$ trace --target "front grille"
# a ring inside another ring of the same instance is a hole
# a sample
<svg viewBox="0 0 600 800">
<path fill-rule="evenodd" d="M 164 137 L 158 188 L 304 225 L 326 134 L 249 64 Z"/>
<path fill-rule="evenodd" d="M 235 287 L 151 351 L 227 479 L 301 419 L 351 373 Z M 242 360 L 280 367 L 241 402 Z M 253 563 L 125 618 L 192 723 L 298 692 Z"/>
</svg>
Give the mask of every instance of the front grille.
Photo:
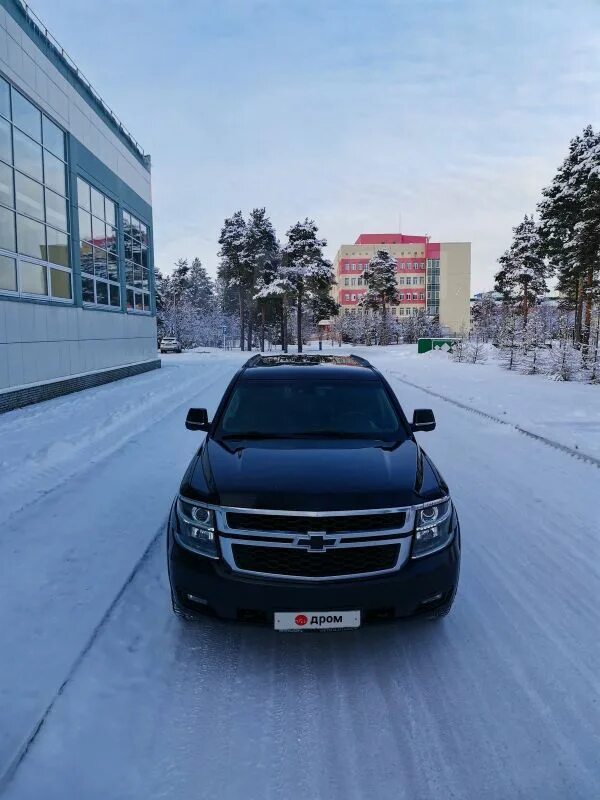
<svg viewBox="0 0 600 800">
<path fill-rule="evenodd" d="M 285 576 L 294 576 L 310 578 L 322 578 L 382 571 L 394 568 L 398 559 L 400 546 L 396 544 L 391 545 L 349 548 L 339 548 L 321 553 L 309 552 L 301 549 L 279 548 L 233 544 L 232 551 L 238 569 L 254 572 Z"/>
<path fill-rule="evenodd" d="M 309 531 L 325 531 L 329 533 L 339 533 L 361 531 L 371 531 L 399 529 L 404 526 L 406 519 L 405 512 L 396 512 L 384 514 L 347 515 L 315 517 L 261 514 L 238 512 L 227 512 L 227 521 L 230 528 L 238 530 L 252 530 L 270 532 L 276 531 L 300 533 L 305 533 Z"/>
</svg>

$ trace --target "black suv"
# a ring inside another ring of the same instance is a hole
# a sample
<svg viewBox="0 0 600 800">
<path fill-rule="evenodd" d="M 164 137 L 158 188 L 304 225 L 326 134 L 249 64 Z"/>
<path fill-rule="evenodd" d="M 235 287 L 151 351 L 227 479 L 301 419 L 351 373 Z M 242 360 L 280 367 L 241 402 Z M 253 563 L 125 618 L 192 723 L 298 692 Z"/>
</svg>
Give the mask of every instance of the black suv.
<svg viewBox="0 0 600 800">
<path fill-rule="evenodd" d="M 174 612 L 189 619 L 205 612 L 226 618 L 268 623 L 281 630 L 359 627 L 361 622 L 416 615 L 440 618 L 449 612 L 457 589 L 460 559 L 460 525 L 446 483 L 414 437 L 414 432 L 434 430 L 435 422 L 432 410 L 416 410 L 410 425 L 393 391 L 380 373 L 365 360 L 355 356 L 296 355 L 256 356 L 250 359 L 231 380 L 211 423 L 205 409 L 190 409 L 185 426 L 208 433 L 185 473 L 168 522 L 168 562 Z"/>
</svg>

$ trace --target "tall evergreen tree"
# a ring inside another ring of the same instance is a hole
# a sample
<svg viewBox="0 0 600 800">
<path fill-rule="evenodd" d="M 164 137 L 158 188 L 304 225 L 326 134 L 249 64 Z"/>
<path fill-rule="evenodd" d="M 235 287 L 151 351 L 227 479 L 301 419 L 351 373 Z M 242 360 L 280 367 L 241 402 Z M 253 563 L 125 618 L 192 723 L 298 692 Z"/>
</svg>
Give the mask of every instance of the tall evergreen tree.
<svg viewBox="0 0 600 800">
<path fill-rule="evenodd" d="M 581 135 L 571 140 L 568 154 L 559 168 L 551 184 L 543 190 L 543 199 L 538 206 L 541 239 L 550 263 L 556 270 L 558 279 L 557 287 L 575 313 L 574 337 L 576 342 L 589 341 L 590 320 L 593 302 L 598 293 L 600 250 L 600 135 L 589 125 Z"/>
<path fill-rule="evenodd" d="M 373 310 L 380 311 L 382 323 L 380 340 L 381 344 L 387 344 L 389 334 L 387 322 L 387 313 L 389 304 L 398 302 L 398 297 L 396 277 L 396 258 L 384 250 L 378 250 L 364 270 L 363 277 L 367 285 L 368 289 L 362 300 L 362 305 Z"/>
<path fill-rule="evenodd" d="M 273 304 L 273 299 L 257 295 L 262 288 L 270 284 L 277 272 L 280 257 L 279 246 L 274 227 L 264 208 L 256 208 L 251 211 L 246 227 L 245 238 L 245 258 L 248 266 L 251 291 L 249 302 L 248 349 L 252 348 L 253 330 L 253 325 L 258 310 L 258 319 L 260 326 L 261 349 L 264 349 L 266 317 Z"/>
<path fill-rule="evenodd" d="M 193 308 L 199 311 L 204 311 L 213 306 L 215 298 L 215 292 L 214 283 L 203 266 L 199 258 L 194 258 L 191 265 L 188 275 L 188 296 Z"/>
<path fill-rule="evenodd" d="M 246 224 L 241 211 L 237 211 L 225 221 L 218 241 L 221 246 L 219 253 L 220 261 L 218 272 L 219 277 L 227 288 L 235 289 L 237 293 L 240 321 L 241 350 L 244 350 L 245 329 L 247 298 L 252 279 L 252 272 L 247 262 L 245 247 Z"/>
<path fill-rule="evenodd" d="M 507 300 L 520 299 L 525 325 L 527 322 L 528 310 L 538 297 L 547 292 L 547 286 L 546 279 L 549 273 L 549 269 L 542 255 L 541 244 L 536 224 L 533 217 L 525 216 L 523 221 L 513 229 L 513 240 L 509 248 L 498 260 L 501 266 L 495 277 L 496 290 L 502 293 Z"/>
<path fill-rule="evenodd" d="M 297 323 L 297 340 L 298 352 L 302 352 L 303 347 L 302 334 L 302 319 L 304 304 L 307 298 L 328 294 L 331 287 L 335 282 L 331 263 L 324 256 L 322 251 L 327 242 L 317 236 L 318 229 L 314 221 L 307 219 L 299 221 L 287 231 L 287 243 L 283 249 L 282 265 L 279 271 L 279 277 L 285 280 L 289 286 L 296 305 Z"/>
</svg>

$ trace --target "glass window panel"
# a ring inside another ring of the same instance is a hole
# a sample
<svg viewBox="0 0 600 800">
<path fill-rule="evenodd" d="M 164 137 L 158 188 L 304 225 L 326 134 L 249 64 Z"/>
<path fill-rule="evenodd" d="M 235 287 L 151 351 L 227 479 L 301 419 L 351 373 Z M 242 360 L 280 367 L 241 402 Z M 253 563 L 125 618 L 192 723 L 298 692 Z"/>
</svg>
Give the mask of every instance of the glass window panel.
<svg viewBox="0 0 600 800">
<path fill-rule="evenodd" d="M 94 243 L 98 246 L 105 247 L 106 245 L 106 239 L 105 224 L 103 220 L 99 220 L 97 217 L 93 216 L 92 219 L 92 238 Z"/>
<path fill-rule="evenodd" d="M 0 162 L 0 203 L 14 207 L 13 171 L 12 168 Z"/>
<path fill-rule="evenodd" d="M 10 119 L 10 87 L 7 81 L 1 78 L 0 79 L 0 114 Z"/>
<path fill-rule="evenodd" d="M 82 277 L 82 292 L 83 302 L 88 303 L 95 303 L 94 286 L 94 282 L 93 278 Z"/>
<path fill-rule="evenodd" d="M 17 215 L 18 252 L 40 259 L 45 259 L 45 229 L 43 224 L 34 221 L 21 215 Z"/>
<path fill-rule="evenodd" d="M 20 93 L 13 89 L 12 94 L 12 118 L 14 123 L 25 132 L 31 136 L 37 141 L 41 141 L 41 112 Z"/>
<path fill-rule="evenodd" d="M 98 191 L 93 187 L 91 187 L 91 209 L 93 214 L 99 218 L 104 219 L 105 212 L 104 207 L 104 196 Z"/>
<path fill-rule="evenodd" d="M 16 260 L 7 256 L 0 255 L 0 290 L 17 291 Z"/>
<path fill-rule="evenodd" d="M 0 158 L 9 163 L 12 163 L 12 141 L 11 130 L 12 126 L 4 119 L 0 118 Z"/>
<path fill-rule="evenodd" d="M 134 305 L 134 293 L 132 289 L 127 289 L 126 294 L 126 305 L 128 309 L 133 309 Z"/>
<path fill-rule="evenodd" d="M 16 252 L 15 226 L 15 213 L 0 206 L 0 247 L 6 250 Z"/>
<path fill-rule="evenodd" d="M 115 205 L 112 201 L 105 197 L 105 216 L 108 223 L 114 227 L 116 226 L 116 214 Z"/>
<path fill-rule="evenodd" d="M 112 284 L 109 285 L 110 299 L 110 305 L 118 307 L 120 306 L 120 290 L 119 286 Z"/>
<path fill-rule="evenodd" d="M 132 259 L 133 253 L 133 242 L 129 237 L 125 236 L 124 239 L 124 255 L 126 259 Z"/>
<path fill-rule="evenodd" d="M 144 305 L 144 310 L 146 311 L 150 311 L 150 296 L 148 293 L 144 293 L 143 297 Z"/>
<path fill-rule="evenodd" d="M 79 216 L 79 234 L 81 239 L 91 240 L 92 236 L 91 217 L 88 211 L 80 208 L 78 216 Z"/>
<path fill-rule="evenodd" d="M 63 299 L 72 299 L 71 286 L 71 273 L 66 271 L 50 268 L 51 296 Z"/>
<path fill-rule="evenodd" d="M 148 292 L 149 286 L 149 270 L 143 268 L 142 273 L 142 279 L 143 289 Z"/>
<path fill-rule="evenodd" d="M 66 266 L 70 266 L 69 251 L 69 239 L 67 234 L 47 226 L 47 260 L 55 264 Z"/>
<path fill-rule="evenodd" d="M 106 247 L 113 252 L 117 253 L 117 233 L 116 229 L 107 224 L 106 227 Z"/>
<path fill-rule="evenodd" d="M 15 182 L 16 206 L 18 210 L 35 217 L 39 219 L 43 219 L 44 213 L 43 186 L 35 181 L 18 172 L 15 172 Z"/>
<path fill-rule="evenodd" d="M 135 295 L 135 309 L 141 311 L 143 310 L 143 304 L 142 293 L 140 292 L 141 293 L 136 292 Z"/>
<path fill-rule="evenodd" d="M 116 255 L 113 252 L 108 252 L 108 275 L 109 279 L 119 281 L 118 262 Z"/>
<path fill-rule="evenodd" d="M 93 250 L 91 245 L 85 242 L 80 242 L 80 256 L 81 270 L 90 274 L 93 275 L 94 273 Z"/>
<path fill-rule="evenodd" d="M 128 212 L 124 211 L 123 212 L 123 216 L 124 230 L 125 228 L 129 234 L 129 230 L 128 230 L 131 226 L 131 216 Z"/>
<path fill-rule="evenodd" d="M 96 281 L 96 303 L 104 305 L 108 305 L 109 301 L 108 288 L 108 284 L 102 281 Z"/>
<path fill-rule="evenodd" d="M 20 275 L 20 285 L 21 291 L 29 294 L 48 295 L 47 286 L 47 274 L 45 266 L 24 261 L 20 261 L 19 269 Z"/>
<path fill-rule="evenodd" d="M 65 156 L 65 150 L 64 135 L 63 131 L 48 118 L 44 115 L 42 124 L 43 128 L 43 143 L 45 147 L 52 151 L 55 155 L 64 160 Z"/>
<path fill-rule="evenodd" d="M 62 194 L 66 194 L 66 168 L 64 163 L 46 150 L 44 152 L 44 181 L 46 185 L 54 189 Z"/>
<path fill-rule="evenodd" d="M 134 242 L 133 252 L 132 254 L 134 263 L 141 266 L 142 262 L 142 254 L 140 246 Z"/>
<path fill-rule="evenodd" d="M 134 281 L 134 265 L 130 262 L 126 262 L 125 266 L 125 270 L 126 284 L 129 285 L 133 285 Z"/>
<path fill-rule="evenodd" d="M 42 147 L 18 130 L 14 129 L 13 132 L 14 154 L 14 162 L 17 167 L 42 182 Z"/>
<path fill-rule="evenodd" d="M 94 259 L 94 270 L 96 277 L 100 277 L 106 279 L 108 278 L 107 261 L 107 253 L 99 248 L 93 247 Z"/>
<path fill-rule="evenodd" d="M 142 289 L 142 268 L 134 265 L 134 285 L 136 289 Z"/>
<path fill-rule="evenodd" d="M 147 244 L 148 236 L 148 230 L 147 226 L 142 223 L 140 223 L 140 238 L 143 245 Z"/>
<path fill-rule="evenodd" d="M 147 247 L 143 247 L 141 251 L 141 261 L 143 266 L 145 267 L 149 267 L 148 249 Z"/>
<path fill-rule="evenodd" d="M 90 186 L 84 181 L 79 177 L 77 177 L 77 189 L 78 205 L 83 208 L 87 210 L 91 210 L 90 195 Z"/>
</svg>

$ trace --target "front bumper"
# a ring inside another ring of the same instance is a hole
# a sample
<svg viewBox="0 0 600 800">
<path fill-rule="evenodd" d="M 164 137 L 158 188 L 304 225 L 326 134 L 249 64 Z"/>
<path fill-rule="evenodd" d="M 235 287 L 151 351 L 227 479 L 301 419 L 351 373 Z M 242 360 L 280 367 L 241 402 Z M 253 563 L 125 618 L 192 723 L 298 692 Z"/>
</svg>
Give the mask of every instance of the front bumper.
<svg viewBox="0 0 600 800">
<path fill-rule="evenodd" d="M 172 592 L 178 604 L 193 612 L 211 614 L 224 618 L 273 624 L 274 611 L 323 611 L 360 610 L 363 621 L 412 616 L 422 613 L 428 613 L 450 602 L 457 588 L 460 562 L 460 533 L 458 519 L 454 515 L 455 534 L 452 543 L 446 548 L 429 556 L 415 560 L 408 560 L 400 570 L 377 577 L 338 580 L 315 583 L 291 580 L 269 579 L 237 574 L 223 562 L 197 555 L 179 545 L 174 536 L 170 523 L 167 539 L 169 574 Z M 425 600 L 441 593 L 441 598 L 428 604 Z M 198 600 L 191 600 L 187 595 L 191 595 Z"/>
</svg>

